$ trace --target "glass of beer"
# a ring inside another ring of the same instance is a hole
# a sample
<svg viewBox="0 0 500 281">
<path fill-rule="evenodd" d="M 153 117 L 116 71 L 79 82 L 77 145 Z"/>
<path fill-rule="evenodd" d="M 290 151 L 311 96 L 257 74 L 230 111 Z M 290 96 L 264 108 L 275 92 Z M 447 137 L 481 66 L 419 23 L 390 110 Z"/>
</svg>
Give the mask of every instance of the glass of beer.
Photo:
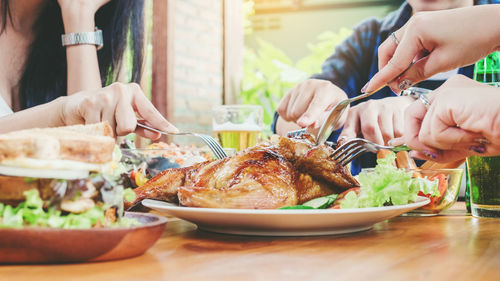
<svg viewBox="0 0 500 281">
<path fill-rule="evenodd" d="M 471 156 L 467 158 L 467 163 L 469 191 L 471 210 L 472 215 L 478 217 L 500 217 L 500 156 L 490 157 Z M 495 87 L 500 87 L 500 82 L 493 83 L 486 83 Z"/>
<path fill-rule="evenodd" d="M 262 129 L 263 115 L 263 109 L 261 106 L 253 105 L 222 105 L 213 108 L 212 128 L 215 134 L 223 148 L 233 148 L 238 151 L 256 145 L 260 138 Z"/>
</svg>

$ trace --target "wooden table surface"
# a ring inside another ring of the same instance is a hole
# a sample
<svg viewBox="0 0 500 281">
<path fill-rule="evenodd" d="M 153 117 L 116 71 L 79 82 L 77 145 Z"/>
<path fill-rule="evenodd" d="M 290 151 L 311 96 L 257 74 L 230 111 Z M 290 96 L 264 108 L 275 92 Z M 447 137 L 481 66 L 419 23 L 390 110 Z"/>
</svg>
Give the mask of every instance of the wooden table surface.
<svg viewBox="0 0 500 281">
<path fill-rule="evenodd" d="M 372 230 L 360 233 L 337 236 L 307 237 L 250 237 L 215 234 L 196 230 L 196 226 L 182 220 L 171 219 L 161 240 L 143 256 L 126 260 L 109 262 L 64 265 L 26 266 L 0 266 L 0 280 L 177 280 L 308 280 L 468 280 L 500 280 L 500 219 L 480 219 L 465 215 L 465 208 L 462 201 L 444 215 L 432 217 L 399 217 L 376 224 Z"/>
</svg>

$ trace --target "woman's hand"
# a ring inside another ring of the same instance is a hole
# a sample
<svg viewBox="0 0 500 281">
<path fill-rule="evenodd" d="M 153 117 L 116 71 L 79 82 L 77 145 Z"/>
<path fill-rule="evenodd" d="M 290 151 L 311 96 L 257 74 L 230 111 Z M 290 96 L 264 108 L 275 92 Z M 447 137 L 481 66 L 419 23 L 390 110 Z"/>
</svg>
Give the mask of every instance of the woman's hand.
<svg viewBox="0 0 500 281">
<path fill-rule="evenodd" d="M 418 100 L 409 106 L 405 113 L 405 128 L 403 137 L 392 141 L 391 144 L 396 145 L 405 143 L 415 151 L 410 152 L 413 157 L 428 159 L 441 162 L 463 159 L 471 155 L 479 155 L 483 156 L 500 155 L 500 89 L 476 82 L 461 75 L 456 75 L 443 84 L 440 88 L 429 94 L 428 98 L 431 104 L 428 109 Z"/>
<path fill-rule="evenodd" d="M 482 5 L 472 7 L 420 13 L 415 14 L 401 29 L 394 33 L 399 42 L 397 45 L 394 38 L 388 37 L 378 48 L 379 66 L 379 72 L 371 80 L 365 92 L 370 92 L 387 84 L 396 92 L 403 90 L 418 82 L 426 79 L 438 73 L 451 70 L 471 64 L 500 48 L 500 26 L 497 21 L 500 16 L 500 5 Z M 409 70 L 405 71 L 413 62 L 414 63 Z"/>
<path fill-rule="evenodd" d="M 308 128 L 312 131 L 318 130 L 328 114 L 329 110 L 339 102 L 348 98 L 344 91 L 333 84 L 329 81 L 314 79 L 310 79 L 300 83 L 285 95 L 278 106 L 277 111 L 280 117 L 284 120 L 290 122 L 294 122 L 299 126 L 303 128 Z M 345 118 L 339 121 L 339 128 L 345 120 Z"/>
<path fill-rule="evenodd" d="M 404 129 L 404 115 L 405 109 L 415 100 L 411 97 L 389 97 L 381 99 L 366 101 L 351 108 L 348 113 L 343 130 L 339 138 L 351 139 L 350 138 L 362 137 L 373 142 L 384 145 L 390 140 L 402 136 Z"/>
<path fill-rule="evenodd" d="M 145 96 L 139 85 L 135 84 L 129 84 L 115 83 L 107 87 L 93 91 L 83 91 L 70 96 L 62 97 L 53 102 L 57 103 L 58 116 L 56 123 L 51 125 L 59 126 L 77 124 L 86 124 L 107 121 L 115 131 L 115 134 L 120 136 L 135 132 L 147 138 L 156 139 L 160 137 L 158 133 L 136 128 L 138 116 L 154 128 L 168 132 L 177 132 L 177 129 L 165 119 Z"/>
</svg>

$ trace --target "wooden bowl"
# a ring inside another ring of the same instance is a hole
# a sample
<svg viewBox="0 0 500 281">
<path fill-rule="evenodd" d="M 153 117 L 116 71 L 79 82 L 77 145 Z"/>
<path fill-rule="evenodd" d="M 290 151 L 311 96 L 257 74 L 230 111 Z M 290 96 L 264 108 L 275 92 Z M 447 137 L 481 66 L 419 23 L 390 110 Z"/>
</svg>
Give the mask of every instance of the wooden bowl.
<svg viewBox="0 0 500 281">
<path fill-rule="evenodd" d="M 53 263 L 68 263 L 101 261 L 123 259 L 141 255 L 152 246 L 161 236 L 168 220 L 164 217 L 152 214 L 128 212 L 124 216 L 137 219 L 141 224 L 140 226 L 128 227 L 85 229 L 65 229 L 29 227 L 21 228 L 0 228 L 0 263 L 7 264 L 30 264 Z"/>
</svg>

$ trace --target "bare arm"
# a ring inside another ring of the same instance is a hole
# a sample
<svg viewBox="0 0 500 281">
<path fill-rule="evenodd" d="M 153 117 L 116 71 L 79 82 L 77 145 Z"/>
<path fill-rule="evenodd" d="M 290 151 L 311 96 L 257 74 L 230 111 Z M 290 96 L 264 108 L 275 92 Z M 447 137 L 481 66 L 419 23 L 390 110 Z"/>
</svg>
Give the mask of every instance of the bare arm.
<svg viewBox="0 0 500 281">
<path fill-rule="evenodd" d="M 177 129 L 164 118 L 154 107 L 137 84 L 127 84 L 115 83 L 107 87 L 96 90 L 81 91 L 73 95 L 60 97 L 53 101 L 8 115 L 0 118 L 0 133 L 4 133 L 16 130 L 39 127 L 53 127 L 77 124 L 89 124 L 103 121 L 107 121 L 114 130 L 116 135 L 121 136 L 134 132 L 146 138 L 157 139 L 160 135 L 157 133 L 141 129 L 136 127 L 138 117 L 148 124 L 156 128 L 169 132 L 177 132 Z"/>
<path fill-rule="evenodd" d="M 58 110 L 61 100 L 59 99 L 54 100 L 54 101 L 37 106 L 24 110 L 19 111 L 5 116 L 0 118 L 0 133 L 7 133 L 13 131 L 32 128 L 38 128 L 62 126 L 62 124 L 57 120 L 59 119 L 58 114 L 59 110 Z"/>
<path fill-rule="evenodd" d="M 102 87 L 102 80 L 101 82 L 96 46 L 92 45 L 75 45 L 66 47 L 67 67 L 68 78 L 67 81 L 67 94 L 70 95 L 76 92 L 84 90 L 94 90 Z M 61 8 L 65 32 L 67 34 L 71 33 L 88 32 L 94 31 L 95 25 L 94 20 L 95 12 L 103 5 L 110 0 L 59 0 L 59 4 Z"/>
</svg>

